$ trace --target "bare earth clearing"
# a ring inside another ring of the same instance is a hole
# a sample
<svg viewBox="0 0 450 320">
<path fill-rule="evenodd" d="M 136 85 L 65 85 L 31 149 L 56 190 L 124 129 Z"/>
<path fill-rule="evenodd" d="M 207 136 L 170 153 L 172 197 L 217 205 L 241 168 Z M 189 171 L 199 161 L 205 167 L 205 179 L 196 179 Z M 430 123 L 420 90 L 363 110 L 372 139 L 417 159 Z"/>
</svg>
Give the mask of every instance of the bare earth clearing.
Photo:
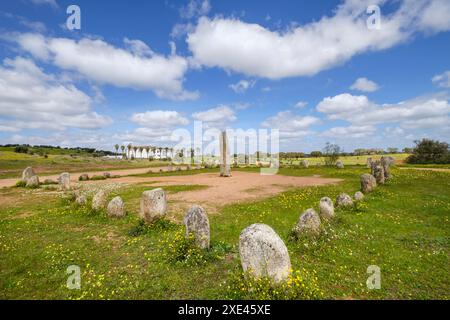
<svg viewBox="0 0 450 320">
<path fill-rule="evenodd" d="M 170 196 L 171 201 L 178 202 L 180 206 L 184 208 L 194 204 L 201 204 L 212 209 L 231 203 L 244 202 L 271 196 L 293 187 L 315 186 L 338 183 L 342 179 L 334 179 L 318 177 L 300 177 L 277 175 L 268 176 L 255 173 L 235 171 L 231 177 L 219 177 L 217 173 L 205 173 L 193 175 L 170 176 L 158 177 L 136 177 L 130 176 L 114 179 L 114 182 L 130 184 L 142 184 L 150 186 L 199 185 L 209 187 L 205 189 L 179 192 Z M 97 181 L 87 182 L 90 183 L 102 183 Z"/>
</svg>

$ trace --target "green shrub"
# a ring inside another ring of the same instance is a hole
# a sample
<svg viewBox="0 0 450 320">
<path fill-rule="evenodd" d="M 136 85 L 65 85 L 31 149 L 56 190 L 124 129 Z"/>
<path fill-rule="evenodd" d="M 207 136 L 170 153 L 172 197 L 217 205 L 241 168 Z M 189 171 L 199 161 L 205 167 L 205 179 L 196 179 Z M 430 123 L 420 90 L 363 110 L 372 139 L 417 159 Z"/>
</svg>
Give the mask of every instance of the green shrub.
<svg viewBox="0 0 450 320">
<path fill-rule="evenodd" d="M 106 180 L 107 178 L 105 176 L 95 175 L 91 177 L 90 180 L 95 180 L 93 181 L 98 180 Z"/>
<path fill-rule="evenodd" d="M 152 224 L 146 224 L 144 220 L 140 219 L 137 225 L 133 227 L 128 231 L 128 235 L 134 237 L 140 236 L 145 234 L 152 230 L 167 230 L 172 229 L 177 225 L 173 223 L 172 222 L 165 219 L 159 219 Z"/>
<path fill-rule="evenodd" d="M 226 299 L 237 300 L 312 300 L 324 298 L 324 293 L 319 287 L 317 281 L 318 280 L 315 272 L 310 273 L 303 269 L 301 270 L 292 271 L 288 278 L 284 281 L 276 283 L 268 277 L 256 278 L 249 274 L 245 274 L 241 271 L 236 271 L 231 272 L 228 279 L 224 284 L 226 295 Z"/>
<path fill-rule="evenodd" d="M 413 150 L 411 155 L 406 159 L 406 162 L 412 164 L 450 164 L 450 157 L 449 144 L 447 143 L 428 139 L 424 139 L 420 141 L 415 141 L 416 146 Z"/>
<path fill-rule="evenodd" d="M 26 186 L 26 182 L 22 180 L 20 180 L 16 182 L 15 186 L 19 188 L 27 187 Z"/>
</svg>

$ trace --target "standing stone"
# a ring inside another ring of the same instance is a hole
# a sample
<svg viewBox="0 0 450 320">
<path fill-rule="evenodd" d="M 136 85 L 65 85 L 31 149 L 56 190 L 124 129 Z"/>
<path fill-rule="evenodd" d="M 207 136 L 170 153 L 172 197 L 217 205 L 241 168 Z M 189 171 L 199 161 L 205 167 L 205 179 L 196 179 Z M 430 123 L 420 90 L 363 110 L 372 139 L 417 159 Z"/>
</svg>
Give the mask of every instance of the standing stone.
<svg viewBox="0 0 450 320">
<path fill-rule="evenodd" d="M 385 180 L 388 180 L 391 176 L 390 171 L 390 167 L 392 163 L 390 157 L 386 157 L 382 156 L 380 162 L 382 166 L 383 167 Z"/>
<path fill-rule="evenodd" d="M 65 191 L 70 190 L 70 174 L 66 172 L 60 175 L 58 179 L 59 187 L 60 190 Z"/>
<path fill-rule="evenodd" d="M 92 200 L 92 209 L 97 210 L 101 210 L 105 208 L 107 200 L 107 193 L 103 190 L 99 190 L 94 196 Z"/>
<path fill-rule="evenodd" d="M 336 206 L 339 207 L 349 207 L 353 206 L 353 201 L 351 197 L 347 194 L 345 193 L 341 193 L 341 194 L 337 196 L 336 202 Z"/>
<path fill-rule="evenodd" d="M 109 217 L 121 217 L 125 216 L 125 208 L 124 203 L 121 198 L 122 197 L 117 196 L 116 197 L 112 199 L 109 203 L 107 207 L 107 212 Z"/>
<path fill-rule="evenodd" d="M 364 193 L 368 193 L 372 191 L 376 188 L 377 184 L 375 177 L 370 174 L 363 174 L 360 176 L 361 190 Z"/>
<path fill-rule="evenodd" d="M 287 249 L 284 243 L 273 229 L 267 225 L 257 223 L 248 227 L 241 232 L 239 240 L 239 250 L 242 267 L 244 272 L 248 272 L 254 277 L 259 278 L 264 277 L 268 277 L 277 282 L 284 280 L 289 276 L 291 267 L 290 257 Z"/>
<path fill-rule="evenodd" d="M 336 163 L 336 167 L 339 169 L 343 169 L 344 167 L 344 165 L 342 161 L 341 160 L 337 160 Z"/>
<path fill-rule="evenodd" d="M 80 196 L 76 197 L 75 201 L 79 206 L 83 206 L 87 204 L 87 199 L 85 195 L 78 195 Z"/>
<path fill-rule="evenodd" d="M 334 205 L 332 201 L 329 197 L 322 197 L 319 203 L 319 210 L 320 216 L 326 219 L 330 219 L 334 217 Z"/>
<path fill-rule="evenodd" d="M 300 162 L 301 166 L 303 166 L 304 168 L 308 168 L 309 166 L 309 162 L 307 160 L 303 160 Z"/>
<path fill-rule="evenodd" d="M 39 179 L 37 175 L 36 175 L 29 177 L 26 181 L 26 187 L 33 188 L 39 187 Z"/>
<path fill-rule="evenodd" d="M 294 233 L 298 236 L 300 236 L 304 234 L 317 235 L 321 234 L 320 233 L 320 220 L 319 216 L 314 210 L 310 208 L 305 211 L 300 217 L 295 227 L 294 228 Z"/>
<path fill-rule="evenodd" d="M 364 195 L 361 191 L 357 191 L 354 196 L 354 197 L 356 201 L 360 201 L 363 200 L 364 196 Z"/>
<path fill-rule="evenodd" d="M 29 178 L 30 178 L 36 175 L 36 174 L 33 169 L 32 167 L 28 167 L 23 171 L 22 176 L 22 180 L 23 182 L 27 182 Z"/>
<path fill-rule="evenodd" d="M 210 244 L 210 228 L 208 216 L 203 208 L 197 205 L 193 205 L 187 212 L 184 218 L 184 222 L 186 229 L 186 234 L 187 238 L 190 234 L 194 235 L 195 243 L 200 249 L 205 249 L 209 248 Z"/>
<path fill-rule="evenodd" d="M 378 161 L 374 163 L 372 167 L 372 175 L 375 177 L 377 184 L 384 184 L 385 182 L 384 168 L 383 167 L 380 163 L 379 161 Z"/>
<path fill-rule="evenodd" d="M 366 166 L 367 168 L 371 168 L 372 166 L 372 158 L 370 157 L 368 157 L 366 162 Z"/>
<path fill-rule="evenodd" d="M 231 161 L 229 151 L 227 135 L 226 131 L 222 131 L 220 134 L 220 176 L 223 177 L 230 177 L 231 175 L 231 170 L 230 165 Z"/>
<path fill-rule="evenodd" d="M 140 202 L 140 210 L 139 214 L 141 218 L 142 218 L 148 223 L 152 223 L 157 220 L 165 216 L 167 209 L 167 205 L 166 194 L 162 188 L 159 188 L 143 192 Z"/>
</svg>

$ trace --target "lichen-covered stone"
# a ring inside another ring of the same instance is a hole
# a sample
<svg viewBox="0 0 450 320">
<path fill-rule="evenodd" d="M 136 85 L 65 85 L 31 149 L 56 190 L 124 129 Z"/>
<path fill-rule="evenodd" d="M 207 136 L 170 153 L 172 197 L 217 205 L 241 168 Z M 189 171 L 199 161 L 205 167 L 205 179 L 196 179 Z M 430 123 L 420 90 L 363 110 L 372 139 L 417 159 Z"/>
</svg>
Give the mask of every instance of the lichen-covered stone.
<svg viewBox="0 0 450 320">
<path fill-rule="evenodd" d="M 162 188 L 158 188 L 152 190 L 144 191 L 141 198 L 140 203 L 140 217 L 144 219 L 148 223 L 152 223 L 157 220 L 165 216 L 167 209 L 167 205 L 166 194 Z"/>
<path fill-rule="evenodd" d="M 337 160 L 336 163 L 336 167 L 339 169 L 343 169 L 344 167 L 344 165 L 342 161 L 341 160 Z"/>
<path fill-rule="evenodd" d="M 300 165 L 305 168 L 308 168 L 309 166 L 309 162 L 306 160 L 302 160 L 301 162 L 300 160 Z"/>
<path fill-rule="evenodd" d="M 360 201 L 364 199 L 364 195 L 361 191 L 357 191 L 354 196 L 354 198 L 356 201 Z"/>
<path fill-rule="evenodd" d="M 116 197 L 112 199 L 109 203 L 107 207 L 107 213 L 109 217 L 121 217 L 125 216 L 125 208 L 124 203 L 121 198 L 122 197 L 117 196 Z"/>
<path fill-rule="evenodd" d="M 39 179 L 37 175 L 33 175 L 35 176 L 32 176 L 26 180 L 26 187 L 30 188 L 34 188 L 39 187 Z"/>
<path fill-rule="evenodd" d="M 384 169 L 382 165 L 378 163 L 377 163 L 372 166 L 373 175 L 375 177 L 377 185 L 378 184 L 384 184 L 385 182 L 385 180 Z"/>
<path fill-rule="evenodd" d="M 319 212 L 320 216 L 326 219 L 330 219 L 334 217 L 335 214 L 334 209 L 334 205 L 332 201 L 329 197 L 324 197 L 320 199 L 319 206 Z"/>
<path fill-rule="evenodd" d="M 107 193 L 103 190 L 99 190 L 94 196 L 92 200 L 92 209 L 97 210 L 101 210 L 105 208 L 107 200 Z"/>
<path fill-rule="evenodd" d="M 37 175 L 36 174 L 33 169 L 32 167 L 27 167 L 24 171 L 23 169 L 22 176 L 22 180 L 23 182 L 27 182 L 27 180 L 33 176 Z"/>
<path fill-rule="evenodd" d="M 204 209 L 197 205 L 193 205 L 187 212 L 184 218 L 184 222 L 186 230 L 186 236 L 193 235 L 195 240 L 196 245 L 201 249 L 205 249 L 209 248 L 210 244 L 210 226 L 208 217 Z"/>
<path fill-rule="evenodd" d="M 76 197 L 75 201 L 78 205 L 83 206 L 87 204 L 87 197 L 84 195 L 80 195 Z"/>
<path fill-rule="evenodd" d="M 294 228 L 294 233 L 298 236 L 305 235 L 303 234 L 310 235 L 319 235 L 320 233 L 320 226 L 321 222 L 318 214 L 311 208 L 305 211 L 300 217 L 295 227 Z"/>
<path fill-rule="evenodd" d="M 268 277 L 277 282 L 284 280 L 289 276 L 291 268 L 291 264 L 288 251 L 284 243 L 275 231 L 267 225 L 258 223 L 248 227 L 241 232 L 239 240 L 239 250 L 242 267 L 244 271 L 249 273 L 254 277 L 259 278 L 264 277 Z"/>
<path fill-rule="evenodd" d="M 377 184 L 375 177 L 370 174 L 363 174 L 360 176 L 361 190 L 364 193 L 368 193 L 372 191 L 376 188 Z"/>
<path fill-rule="evenodd" d="M 354 205 L 352 198 L 347 194 L 345 193 L 341 193 L 341 194 L 337 196 L 336 202 L 336 206 L 339 207 L 350 207 Z"/>
<path fill-rule="evenodd" d="M 70 190 L 70 174 L 66 172 L 64 173 L 63 173 L 59 176 L 58 181 L 59 185 L 59 189 L 65 191 Z"/>
</svg>

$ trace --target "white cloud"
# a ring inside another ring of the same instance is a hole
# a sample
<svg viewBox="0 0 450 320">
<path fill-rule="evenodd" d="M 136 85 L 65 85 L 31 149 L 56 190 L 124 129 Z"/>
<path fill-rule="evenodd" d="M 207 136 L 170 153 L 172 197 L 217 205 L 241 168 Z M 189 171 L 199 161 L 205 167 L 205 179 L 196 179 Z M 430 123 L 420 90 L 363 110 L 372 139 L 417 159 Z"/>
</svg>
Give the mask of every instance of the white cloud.
<svg viewBox="0 0 450 320">
<path fill-rule="evenodd" d="M 179 9 L 181 18 L 190 19 L 194 18 L 208 14 L 211 9 L 211 6 L 209 0 L 190 0 L 187 5 Z"/>
<path fill-rule="evenodd" d="M 294 108 L 301 109 L 307 106 L 308 102 L 302 101 L 300 101 L 296 103 L 294 107 Z"/>
<path fill-rule="evenodd" d="M 111 123 L 111 119 L 91 111 L 91 98 L 71 84 L 62 84 L 52 75 L 46 74 L 30 60 L 18 57 L 13 60 L 5 59 L 0 69 L 0 115 L 2 128 L 7 131 L 13 131 L 9 128 L 25 129 L 63 130 L 68 127 L 79 128 L 89 128 L 93 129 L 102 127 Z"/>
<path fill-rule="evenodd" d="M 228 124 L 235 121 L 237 118 L 233 109 L 229 107 L 224 105 L 220 105 L 220 106 L 206 110 L 207 111 L 196 112 L 192 114 L 192 119 L 203 122 L 205 127 L 213 128 L 222 129 Z"/>
<path fill-rule="evenodd" d="M 257 24 L 244 22 L 238 19 L 218 17 L 212 19 L 205 17 L 200 18 L 194 31 L 189 33 L 187 39 L 189 48 L 198 62 L 209 67 L 218 67 L 252 76 L 257 76 L 272 79 L 300 76 L 309 76 L 347 61 L 355 55 L 365 52 L 385 50 L 410 39 L 417 33 L 425 33 L 430 34 L 450 30 L 450 15 L 449 2 L 445 0 L 434 0 L 402 1 L 397 11 L 383 16 L 382 27 L 378 30 L 369 30 L 366 25 L 367 14 L 365 10 L 369 4 L 382 4 L 383 0 L 359 1 L 348 0 L 337 8 L 334 15 L 330 17 L 324 16 L 320 20 L 296 27 L 291 27 L 285 32 L 272 31 Z"/>
<path fill-rule="evenodd" d="M 437 75 L 432 78 L 432 82 L 436 84 L 437 86 L 445 88 L 450 88 L 450 70 L 448 71 L 446 71 L 441 74 Z"/>
<path fill-rule="evenodd" d="M 372 124 L 391 123 L 399 123 L 402 128 L 427 128 L 443 126 L 450 126 L 449 119 L 450 105 L 446 96 L 438 95 L 421 97 L 407 101 L 400 102 L 395 104 L 387 104 L 379 105 L 372 102 L 365 96 L 354 96 L 347 93 L 332 97 L 328 97 L 322 100 L 317 106 L 317 111 L 327 114 L 329 119 L 336 119 L 345 120 L 351 123 L 359 126 Z"/>
<path fill-rule="evenodd" d="M 152 128 L 163 128 L 177 126 L 184 126 L 188 124 L 189 120 L 176 111 L 161 110 L 149 111 L 142 113 L 134 113 L 130 120 L 142 126 Z"/>
<path fill-rule="evenodd" d="M 262 126 L 266 128 L 276 129 L 280 129 L 280 139 L 287 139 L 298 138 L 309 134 L 312 132 L 308 129 L 313 125 L 320 123 L 320 119 L 312 116 L 304 116 L 306 117 L 299 116 L 290 111 L 281 111 L 274 116 L 269 118 L 262 122 Z"/>
<path fill-rule="evenodd" d="M 229 85 L 229 89 L 230 88 L 236 93 L 244 93 L 255 85 L 256 81 L 252 80 L 240 80 L 240 81 L 234 84 Z"/>
<path fill-rule="evenodd" d="M 351 85 L 350 89 L 365 92 L 373 92 L 378 90 L 379 88 L 378 84 L 366 78 L 362 77 L 363 78 L 359 78 Z"/>
<path fill-rule="evenodd" d="M 128 49 L 117 48 L 101 40 L 84 38 L 78 41 L 66 38 L 46 38 L 38 34 L 20 34 L 15 39 L 22 48 L 38 58 L 48 60 L 60 68 L 77 72 L 86 78 L 101 84 L 108 84 L 119 87 L 133 88 L 139 90 L 153 90 L 157 96 L 174 100 L 190 100 L 198 98 L 198 92 L 191 92 L 183 89 L 184 76 L 188 69 L 188 60 L 182 57 L 174 54 L 167 56 L 155 54 L 143 41 L 124 39 Z"/>
<path fill-rule="evenodd" d="M 371 135 L 376 132 L 376 128 L 372 125 L 360 126 L 356 126 L 353 125 L 345 127 L 333 127 L 322 133 L 322 136 L 326 137 L 330 137 L 340 139 L 352 138 L 355 139 L 367 137 Z"/>
<path fill-rule="evenodd" d="M 56 1 L 57 0 L 30 0 L 31 2 L 32 3 L 38 5 L 48 5 L 57 9 L 58 5 Z"/>
</svg>

